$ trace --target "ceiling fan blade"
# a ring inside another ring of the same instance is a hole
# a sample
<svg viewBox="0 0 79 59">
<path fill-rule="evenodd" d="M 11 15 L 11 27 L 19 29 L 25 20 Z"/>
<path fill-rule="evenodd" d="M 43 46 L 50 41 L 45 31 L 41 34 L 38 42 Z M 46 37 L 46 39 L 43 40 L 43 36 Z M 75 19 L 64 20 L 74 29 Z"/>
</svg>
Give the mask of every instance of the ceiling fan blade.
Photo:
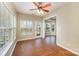
<svg viewBox="0 0 79 59">
<path fill-rule="evenodd" d="M 42 4 L 42 8 L 45 8 L 50 6 L 51 4 L 52 3 L 48 3 L 43 5 Z"/>
<path fill-rule="evenodd" d="M 35 2 L 33 2 L 34 5 L 38 7 L 40 6 Z"/>
<path fill-rule="evenodd" d="M 43 11 L 48 12 L 49 12 L 49 10 L 43 9 L 42 8 Z"/>
<path fill-rule="evenodd" d="M 38 2 L 40 6 L 42 3 L 42 2 Z"/>
<path fill-rule="evenodd" d="M 28 9 L 31 10 L 39 10 L 37 9 Z"/>
</svg>

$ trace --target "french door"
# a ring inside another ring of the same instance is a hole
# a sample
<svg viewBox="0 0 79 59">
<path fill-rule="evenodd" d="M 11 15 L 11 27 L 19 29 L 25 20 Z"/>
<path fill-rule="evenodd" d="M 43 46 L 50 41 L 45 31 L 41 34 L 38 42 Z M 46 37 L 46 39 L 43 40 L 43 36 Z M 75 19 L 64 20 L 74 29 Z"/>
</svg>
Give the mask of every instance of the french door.
<svg viewBox="0 0 79 59">
<path fill-rule="evenodd" d="M 35 24 L 35 38 L 40 38 L 42 35 L 42 22 L 40 21 L 36 21 Z"/>
</svg>

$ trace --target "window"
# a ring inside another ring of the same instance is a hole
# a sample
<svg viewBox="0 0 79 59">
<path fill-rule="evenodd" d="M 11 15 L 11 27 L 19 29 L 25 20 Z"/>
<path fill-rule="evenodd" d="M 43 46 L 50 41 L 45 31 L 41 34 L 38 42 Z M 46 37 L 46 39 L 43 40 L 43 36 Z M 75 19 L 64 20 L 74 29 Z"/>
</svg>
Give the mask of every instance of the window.
<svg viewBox="0 0 79 59">
<path fill-rule="evenodd" d="M 15 37 L 16 31 L 16 16 L 15 18 L 14 14 L 11 13 L 4 4 L 0 2 L 0 49 L 2 49 L 4 46 L 5 45 L 9 42 L 9 43 L 14 40 L 16 39 L 16 35 Z M 1 53 L 1 50 L 0 51 Z"/>
<path fill-rule="evenodd" d="M 32 20 L 21 20 L 20 23 L 21 33 L 21 37 L 24 38 L 30 35 L 32 35 L 32 30 L 33 24 Z"/>
</svg>

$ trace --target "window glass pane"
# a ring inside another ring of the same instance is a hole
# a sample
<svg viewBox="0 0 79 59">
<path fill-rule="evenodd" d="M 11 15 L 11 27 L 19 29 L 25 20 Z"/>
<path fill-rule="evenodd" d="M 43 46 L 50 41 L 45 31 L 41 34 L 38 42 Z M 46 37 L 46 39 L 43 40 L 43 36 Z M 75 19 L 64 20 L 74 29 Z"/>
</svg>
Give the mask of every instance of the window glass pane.
<svg viewBox="0 0 79 59">
<path fill-rule="evenodd" d="M 6 28 L 3 27 L 4 25 L 3 19 L 5 19 L 1 16 L 4 16 L 4 12 L 2 11 L 5 11 L 3 5 L 1 3 L 0 9 L 1 7 L 0 12 L 0 17 L 1 15 L 0 20 L 0 47 L 1 47 L 5 44 L 5 40 L 4 33 L 5 35 L 4 30 Z"/>
<path fill-rule="evenodd" d="M 20 21 L 21 33 L 21 37 L 24 38 L 28 36 L 32 35 L 32 30 L 33 24 L 32 20 L 22 20 Z"/>
<path fill-rule="evenodd" d="M 4 4 L 0 2 L 0 49 L 7 43 L 12 41 L 12 40 L 16 39 L 15 32 L 16 34 L 16 16 L 15 18 L 14 14 L 11 13 Z"/>
</svg>

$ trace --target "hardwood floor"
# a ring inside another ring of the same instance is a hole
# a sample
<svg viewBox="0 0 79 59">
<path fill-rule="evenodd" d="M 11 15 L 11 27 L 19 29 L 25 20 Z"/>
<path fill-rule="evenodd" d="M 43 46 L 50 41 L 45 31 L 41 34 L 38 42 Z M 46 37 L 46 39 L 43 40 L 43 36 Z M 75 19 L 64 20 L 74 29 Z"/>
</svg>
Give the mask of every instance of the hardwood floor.
<svg viewBox="0 0 79 59">
<path fill-rule="evenodd" d="M 76 55 L 60 47 L 55 44 L 55 37 L 53 36 L 49 37 L 44 38 L 46 39 L 41 39 L 29 40 L 17 42 L 16 46 L 13 53 L 13 56 L 76 56 Z"/>
</svg>

